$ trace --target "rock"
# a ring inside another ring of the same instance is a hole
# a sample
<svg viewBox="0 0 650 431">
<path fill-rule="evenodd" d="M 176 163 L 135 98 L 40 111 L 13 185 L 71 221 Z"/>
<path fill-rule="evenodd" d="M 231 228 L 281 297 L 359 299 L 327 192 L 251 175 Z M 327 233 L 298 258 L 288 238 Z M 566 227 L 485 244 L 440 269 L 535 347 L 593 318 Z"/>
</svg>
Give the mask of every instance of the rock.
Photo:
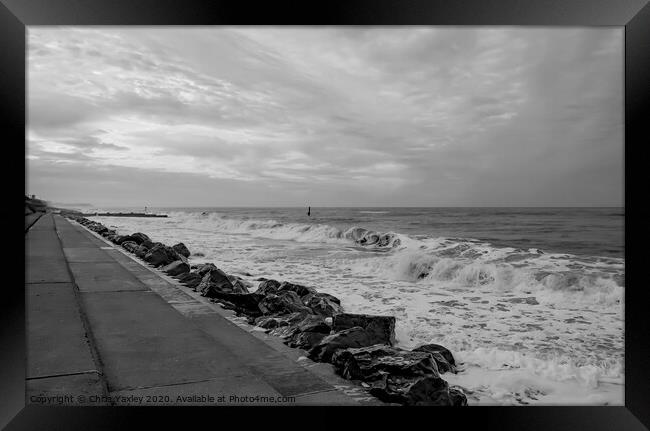
<svg viewBox="0 0 650 431">
<path fill-rule="evenodd" d="M 352 327 L 329 335 L 323 338 L 320 343 L 314 346 L 309 352 L 309 356 L 312 360 L 320 362 L 330 362 L 333 354 L 339 349 L 366 347 L 381 343 L 374 334 L 361 327 Z"/>
<path fill-rule="evenodd" d="M 296 325 L 302 321 L 311 314 L 305 311 L 295 312 L 287 315 L 275 316 L 266 316 L 277 319 L 278 326 L 269 332 L 271 335 L 280 337 L 285 339 L 294 335 L 297 330 Z"/>
<path fill-rule="evenodd" d="M 343 309 L 340 305 L 340 300 L 334 296 L 324 293 L 310 293 L 301 298 L 303 302 L 303 304 L 312 309 L 315 313 L 323 316 L 330 317 L 336 314 L 342 313 Z"/>
<path fill-rule="evenodd" d="M 226 274 L 218 268 L 214 268 L 209 270 L 203 277 L 197 288 L 201 293 L 202 296 L 210 297 L 214 297 L 215 292 L 220 292 L 233 293 L 234 289 Z"/>
<path fill-rule="evenodd" d="M 199 275 L 203 276 L 213 269 L 217 269 L 217 267 L 212 263 L 207 263 L 203 264 L 197 265 L 197 271 Z"/>
<path fill-rule="evenodd" d="M 291 291 L 296 293 L 300 298 L 308 294 L 317 292 L 315 288 L 300 285 L 287 282 L 282 282 L 277 290 L 278 292 Z"/>
<path fill-rule="evenodd" d="M 411 377 L 427 375 L 439 376 L 437 365 L 429 353 L 425 352 L 415 352 L 380 344 L 367 347 L 357 348 L 350 348 L 336 351 L 332 357 L 332 362 L 337 373 L 348 379 L 354 379 L 366 381 L 371 381 L 381 379 L 386 374 L 393 376 Z"/>
<path fill-rule="evenodd" d="M 260 283 L 256 292 L 257 293 L 264 295 L 272 294 L 276 294 L 281 283 L 275 280 L 267 280 L 265 279 Z"/>
<path fill-rule="evenodd" d="M 293 337 L 292 337 L 285 342 L 289 347 L 295 348 L 299 348 L 303 349 L 308 350 L 312 348 L 321 342 L 323 338 L 327 336 L 327 334 L 316 332 L 309 332 L 299 332 Z"/>
<path fill-rule="evenodd" d="M 191 253 L 190 252 L 185 245 L 181 242 L 172 246 L 173 249 L 179 254 L 186 257 L 188 259 Z"/>
<path fill-rule="evenodd" d="M 117 235 L 113 238 L 112 242 L 118 245 L 120 245 L 129 238 L 127 237 L 129 236 L 121 235 Z"/>
<path fill-rule="evenodd" d="M 259 317 L 262 313 L 258 305 L 263 297 L 256 293 L 230 293 L 213 290 L 212 289 L 210 298 L 218 302 L 226 301 L 234 306 L 233 309 L 239 313 L 254 317 Z"/>
<path fill-rule="evenodd" d="M 384 375 L 382 380 L 372 384 L 372 388 L 369 391 L 371 395 L 375 396 L 383 401 L 409 405 L 446 406 L 462 406 L 467 404 L 465 395 L 459 390 L 454 388 L 450 390 L 447 382 L 438 376 L 428 376 L 412 378 L 407 378 L 396 376 Z"/>
<path fill-rule="evenodd" d="M 187 263 L 180 260 L 171 263 L 161 268 L 162 271 L 172 276 L 181 274 L 185 273 L 189 273 L 190 269 Z"/>
<path fill-rule="evenodd" d="M 310 349 L 321 341 L 326 336 L 330 333 L 331 327 L 326 324 L 322 316 L 314 315 L 307 315 L 305 318 L 293 325 L 290 325 L 291 329 L 285 337 L 285 343 L 290 347 L 297 348 Z"/>
<path fill-rule="evenodd" d="M 142 245 L 149 249 L 153 247 L 153 246 L 158 244 L 163 245 L 162 243 L 155 243 L 150 240 L 145 240 L 139 245 Z"/>
<path fill-rule="evenodd" d="M 296 293 L 292 291 L 284 291 L 277 294 L 268 294 L 259 302 L 259 307 L 263 314 L 268 315 L 276 315 L 287 314 L 295 312 L 303 312 L 310 313 L 310 309 L 302 304 L 302 302 Z"/>
<path fill-rule="evenodd" d="M 454 358 L 452 354 L 448 349 L 443 346 L 436 344 L 426 344 L 418 347 L 412 350 L 416 351 L 431 353 L 438 366 L 439 372 L 444 373 L 449 371 L 455 373 L 457 372 L 456 367 L 456 363 Z"/>
<path fill-rule="evenodd" d="M 283 318 L 276 316 L 260 316 L 254 320 L 254 324 L 259 327 L 266 329 L 274 329 L 281 326 L 288 326 L 289 324 L 287 320 Z"/>
<path fill-rule="evenodd" d="M 180 259 L 178 254 L 170 247 L 161 244 L 157 244 L 152 247 L 145 255 L 143 259 L 147 262 L 156 267 L 166 265 Z"/>
<path fill-rule="evenodd" d="M 392 346 L 395 344 L 395 316 L 384 316 L 360 314 L 342 313 L 332 315 L 333 319 L 332 330 L 336 332 L 354 327 L 361 327 L 373 335 L 373 339 L 378 340 L 374 344 L 386 344 Z"/>
<path fill-rule="evenodd" d="M 128 251 L 132 253 L 133 253 L 137 250 L 138 246 L 134 241 L 125 241 L 121 243 L 121 246 Z"/>
<path fill-rule="evenodd" d="M 105 238 L 109 237 L 110 236 L 114 236 L 116 234 L 115 230 L 107 229 L 109 230 L 104 231 L 101 235 Z"/>
<path fill-rule="evenodd" d="M 131 240 L 135 242 L 139 245 L 143 244 L 145 242 L 151 242 L 150 238 L 145 234 L 140 232 L 135 232 L 137 233 L 132 233 L 130 236 Z"/>
<path fill-rule="evenodd" d="M 146 254 L 149 250 L 144 244 L 142 244 L 138 246 L 138 247 L 134 252 L 134 254 L 138 257 L 142 259 Z"/>
<path fill-rule="evenodd" d="M 235 292 L 240 293 L 249 293 L 249 288 L 250 284 L 239 277 L 234 275 L 227 275 L 228 278 L 232 284 Z"/>
<path fill-rule="evenodd" d="M 235 292 L 240 293 L 249 293 L 249 291 L 247 285 L 241 280 L 235 280 L 235 282 L 232 282 L 233 286 Z"/>
<path fill-rule="evenodd" d="M 185 285 L 193 289 L 196 289 L 199 284 L 201 283 L 202 279 L 202 277 L 197 273 L 188 273 L 186 277 L 183 278 L 181 282 Z"/>
</svg>

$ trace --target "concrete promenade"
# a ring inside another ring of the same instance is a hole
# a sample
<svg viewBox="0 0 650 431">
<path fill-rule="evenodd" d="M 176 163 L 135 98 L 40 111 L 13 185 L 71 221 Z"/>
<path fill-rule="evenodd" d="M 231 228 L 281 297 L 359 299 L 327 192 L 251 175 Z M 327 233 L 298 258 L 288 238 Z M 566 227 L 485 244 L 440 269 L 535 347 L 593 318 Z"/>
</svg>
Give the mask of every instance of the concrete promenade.
<svg viewBox="0 0 650 431">
<path fill-rule="evenodd" d="M 296 349 L 290 349 L 266 334 L 251 332 L 235 323 L 223 310 L 153 269 L 146 266 L 86 229 L 55 214 L 46 214 L 38 219 L 26 234 L 26 321 L 27 345 L 26 402 L 38 404 L 91 405 L 214 405 L 235 404 L 298 405 L 302 404 L 341 405 L 374 404 L 363 391 L 334 375 L 329 364 L 315 364 L 304 360 Z"/>
</svg>

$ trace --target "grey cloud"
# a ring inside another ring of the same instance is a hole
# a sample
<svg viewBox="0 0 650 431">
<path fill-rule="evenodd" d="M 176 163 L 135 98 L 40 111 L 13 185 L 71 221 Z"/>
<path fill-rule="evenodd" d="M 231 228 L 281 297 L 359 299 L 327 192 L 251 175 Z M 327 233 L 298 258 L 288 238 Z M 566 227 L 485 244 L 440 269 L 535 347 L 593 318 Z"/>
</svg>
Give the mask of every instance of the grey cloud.
<svg viewBox="0 0 650 431">
<path fill-rule="evenodd" d="M 67 163 L 85 162 L 103 172 L 89 183 L 107 181 L 109 169 L 126 173 L 141 193 L 156 182 L 186 194 L 181 200 L 207 206 L 195 183 L 225 191 L 223 205 L 276 203 L 301 204 L 305 192 L 324 205 L 452 205 L 621 204 L 622 198 L 622 33 L 620 29 L 406 28 L 248 28 L 29 29 L 29 131 L 34 136 L 27 153 L 40 158 L 29 161 L 32 183 L 52 190 L 85 190 L 70 184 L 75 174 L 63 172 L 56 160 Z M 125 158 L 143 157 L 149 169 L 119 166 Z M 64 153 L 37 146 L 39 141 L 58 142 L 72 148 Z M 175 186 L 162 179 L 169 171 L 183 180 Z M 107 201 L 122 196 L 105 187 Z M 161 205 L 166 195 L 150 193 Z M 115 157 L 100 151 L 115 150 Z"/>
</svg>

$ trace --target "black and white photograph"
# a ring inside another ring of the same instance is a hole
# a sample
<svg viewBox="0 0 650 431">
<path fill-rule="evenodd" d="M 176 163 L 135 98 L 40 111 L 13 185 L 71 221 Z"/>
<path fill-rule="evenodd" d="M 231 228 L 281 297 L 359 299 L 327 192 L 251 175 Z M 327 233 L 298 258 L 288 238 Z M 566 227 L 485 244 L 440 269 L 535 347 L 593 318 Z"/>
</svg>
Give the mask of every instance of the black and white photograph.
<svg viewBox="0 0 650 431">
<path fill-rule="evenodd" d="M 26 404 L 92 406 L 272 405 L 277 406 L 625 406 L 624 28 L 616 26 L 33 26 L 26 29 L 25 234 Z"/>
</svg>

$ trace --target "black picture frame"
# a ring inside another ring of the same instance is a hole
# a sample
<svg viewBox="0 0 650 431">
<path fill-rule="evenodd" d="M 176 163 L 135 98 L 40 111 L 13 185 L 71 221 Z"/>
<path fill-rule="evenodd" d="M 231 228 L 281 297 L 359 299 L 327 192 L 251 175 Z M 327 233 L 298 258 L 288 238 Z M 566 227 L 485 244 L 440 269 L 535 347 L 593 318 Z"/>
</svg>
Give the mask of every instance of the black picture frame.
<svg viewBox="0 0 650 431">
<path fill-rule="evenodd" d="M 625 26 L 625 185 L 626 285 L 625 300 L 625 407 L 497 407 L 416 409 L 374 408 L 372 412 L 362 413 L 363 421 L 395 419 L 404 426 L 414 427 L 416 422 L 428 427 L 441 426 L 511 429 L 599 430 L 610 429 L 641 430 L 650 427 L 650 319 L 648 311 L 648 287 L 644 286 L 649 213 L 645 206 L 646 163 L 650 161 L 644 127 L 650 96 L 650 7 L 647 0 L 408 0 L 404 1 L 362 0 L 319 2 L 296 1 L 260 2 L 213 0 L 178 1 L 164 0 L 0 0 L 0 59 L 0 104 L 5 138 L 3 184 L 9 185 L 2 211 L 2 224 L 12 237 L 3 246 L 5 268 L 20 268 L 20 242 L 18 226 L 24 191 L 18 191 L 16 175 L 25 175 L 25 166 L 18 163 L 19 153 L 25 154 L 26 27 L 46 25 L 187 25 L 261 24 L 322 25 L 519 25 L 542 26 Z M 269 415 L 267 408 L 230 409 L 228 415 L 242 422 L 226 425 L 225 408 L 160 407 L 62 407 L 24 406 L 25 358 L 24 292 L 17 281 L 4 282 L 0 329 L 0 388 L 0 425 L 12 429 L 105 429 L 153 420 L 169 425 L 177 423 L 199 427 L 203 419 L 212 426 L 250 426 L 250 417 L 264 421 Z M 331 413 L 320 408 L 299 408 L 298 415 L 294 410 L 273 411 L 273 415 L 286 418 L 280 425 L 290 427 L 293 419 L 305 426 L 321 425 L 341 426 L 341 409 Z M 4 272 L 20 279 L 20 271 L 14 270 Z M 345 415 L 357 415 L 359 411 L 346 409 Z"/>
</svg>

